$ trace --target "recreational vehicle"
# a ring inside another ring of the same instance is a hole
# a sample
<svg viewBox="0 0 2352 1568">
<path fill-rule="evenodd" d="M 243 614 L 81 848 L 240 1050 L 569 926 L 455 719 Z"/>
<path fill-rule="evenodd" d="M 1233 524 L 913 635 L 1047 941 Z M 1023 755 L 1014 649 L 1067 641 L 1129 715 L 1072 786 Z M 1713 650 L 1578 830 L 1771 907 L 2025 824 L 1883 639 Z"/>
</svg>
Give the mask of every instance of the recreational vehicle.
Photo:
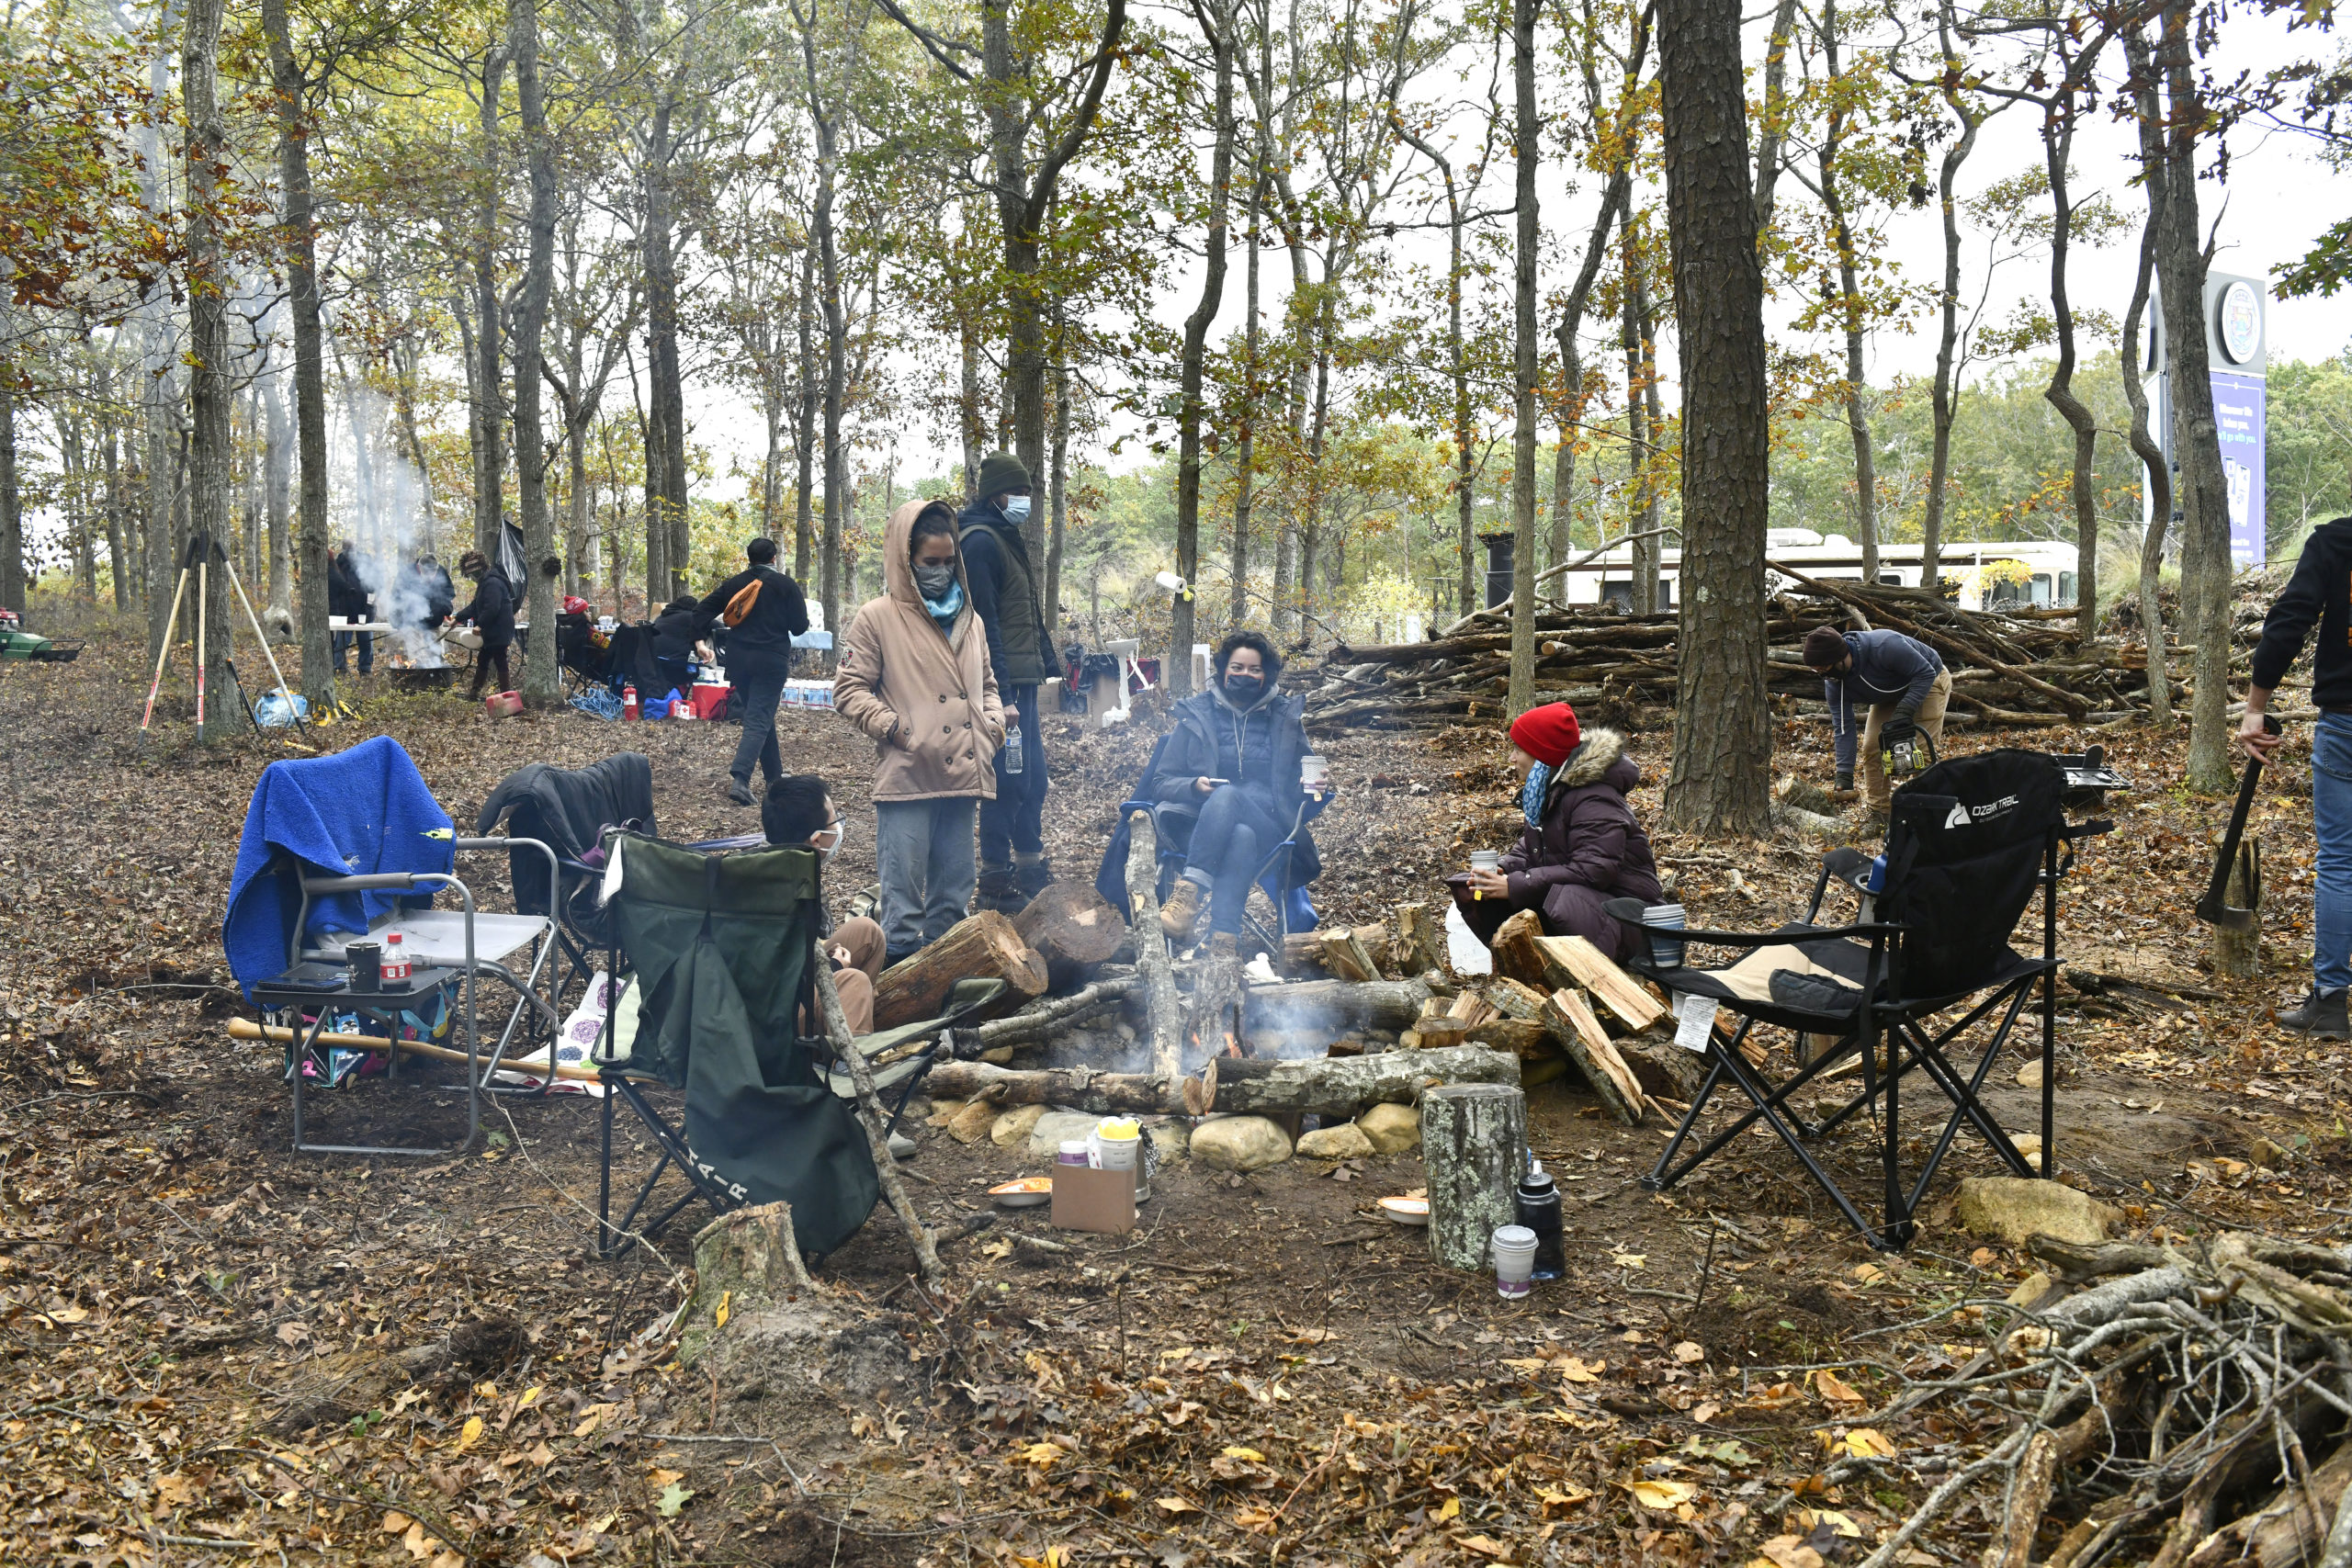
<svg viewBox="0 0 2352 1568">
<path fill-rule="evenodd" d="M 1968 609 L 2071 606 L 2075 603 L 2077 552 L 2072 544 L 2045 541 L 1946 542 L 1939 553 L 1939 577 L 1958 586 L 1958 603 Z M 1863 570 L 1860 545 L 1842 536 L 1786 527 L 1768 531 L 1767 559 L 1819 581 L 1860 582 Z M 1563 586 L 1565 602 L 1572 605 L 1612 603 L 1631 607 L 1634 588 L 1632 546 L 1624 545 L 1571 569 Z M 1882 583 L 1915 587 L 1921 583 L 1922 550 L 1917 543 L 1889 543 L 1880 547 L 1879 580 Z M 1667 549 L 1659 572 L 1659 607 L 1677 604 L 1679 550 Z M 1772 591 L 1792 586 L 1785 577 L 1767 571 Z"/>
</svg>

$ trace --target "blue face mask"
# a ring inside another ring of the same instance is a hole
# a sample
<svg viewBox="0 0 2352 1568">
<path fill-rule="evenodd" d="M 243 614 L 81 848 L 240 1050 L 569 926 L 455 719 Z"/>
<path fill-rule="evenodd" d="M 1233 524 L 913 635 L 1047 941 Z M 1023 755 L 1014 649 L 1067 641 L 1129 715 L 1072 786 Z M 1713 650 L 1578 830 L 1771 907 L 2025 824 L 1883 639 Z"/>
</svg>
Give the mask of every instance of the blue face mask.
<svg viewBox="0 0 2352 1568">
<path fill-rule="evenodd" d="M 926 610 L 944 629 L 950 627 L 965 604 L 965 590 L 960 582 L 951 581 L 944 596 L 935 599 L 924 594 L 923 601 Z"/>
<path fill-rule="evenodd" d="M 1003 499 L 1001 503 L 1001 511 L 1008 522 L 1017 525 L 1025 522 L 1032 513 L 1032 498 L 1024 495 L 1012 495 Z"/>
<path fill-rule="evenodd" d="M 1541 816 L 1546 787 L 1552 773 L 1551 766 L 1539 761 L 1532 764 L 1521 795 L 1521 805 L 1525 820 L 1530 828 L 1541 828 Z"/>
</svg>

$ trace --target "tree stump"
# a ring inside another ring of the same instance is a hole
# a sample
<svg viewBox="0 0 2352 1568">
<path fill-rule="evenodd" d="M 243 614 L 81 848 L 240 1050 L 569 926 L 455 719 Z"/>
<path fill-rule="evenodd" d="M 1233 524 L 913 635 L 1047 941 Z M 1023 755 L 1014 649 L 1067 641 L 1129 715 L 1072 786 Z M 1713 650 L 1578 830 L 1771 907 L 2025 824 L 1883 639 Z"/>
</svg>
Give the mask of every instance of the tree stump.
<svg viewBox="0 0 2352 1568">
<path fill-rule="evenodd" d="M 1504 1085 L 1465 1084 L 1431 1089 L 1420 1098 L 1420 1128 L 1430 1210 L 1429 1240 L 1432 1259 L 1445 1267 L 1476 1271 L 1488 1267 L 1488 1245 L 1493 1230 L 1515 1220 L 1515 1187 L 1525 1168 L 1526 1106 L 1521 1090 Z"/>
<path fill-rule="evenodd" d="M 696 1279 L 694 1295 L 682 1317 L 679 1356 L 684 1365 L 694 1365 L 719 1326 L 718 1311 L 724 1303 L 729 1319 L 752 1304 L 785 1302 L 817 1291 L 798 1248 L 790 1205 L 781 1201 L 729 1212 L 712 1220 L 694 1237 Z"/>
<path fill-rule="evenodd" d="M 2256 978 L 2260 974 L 2260 925 L 2261 881 L 2259 866 L 2259 841 L 2247 839 L 2243 843 L 2226 885 L 2225 902 L 2233 908 L 2255 908 L 2255 919 L 2243 930 L 2218 924 L 2212 928 L 2211 953 L 2215 975 L 2240 981 Z"/>
<path fill-rule="evenodd" d="M 1023 941 L 1011 919 L 997 911 L 983 911 L 957 923 L 935 942 L 882 973 L 876 986 L 875 1029 L 879 1032 L 939 1015 L 955 983 L 967 978 L 1002 978 L 1008 982 L 1008 992 L 994 1010 L 1008 1012 L 1046 991 L 1049 977 L 1045 960 Z"/>
<path fill-rule="evenodd" d="M 1050 884 L 1012 920 L 1017 935 L 1046 962 L 1049 990 L 1057 995 L 1068 993 L 1090 976 L 1095 966 L 1108 961 L 1122 943 L 1126 930 L 1114 910 L 1091 883 L 1071 879 Z"/>
</svg>

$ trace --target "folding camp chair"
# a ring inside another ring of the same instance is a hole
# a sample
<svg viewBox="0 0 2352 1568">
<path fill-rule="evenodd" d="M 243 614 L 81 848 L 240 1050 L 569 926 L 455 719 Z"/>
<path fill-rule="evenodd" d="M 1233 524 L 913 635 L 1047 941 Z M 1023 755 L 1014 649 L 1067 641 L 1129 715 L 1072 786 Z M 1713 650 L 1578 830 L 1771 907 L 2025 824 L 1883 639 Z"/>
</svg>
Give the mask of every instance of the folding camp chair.
<svg viewBox="0 0 2352 1568">
<path fill-rule="evenodd" d="M 1763 1120 L 1871 1247 L 1901 1251 L 1916 1235 L 1916 1213 L 1962 1122 L 1973 1128 L 2018 1177 L 2054 1173 L 2054 1055 L 2057 890 L 2081 840 L 2111 829 L 2104 820 L 2069 826 L 2061 810 L 2067 777 L 2052 757 L 2007 749 L 1938 763 L 1895 792 L 1883 861 L 1846 849 L 1825 857 L 1804 920 L 1767 932 L 1690 930 L 1653 933 L 1632 967 L 1681 998 L 1698 998 L 1697 1018 L 1684 1002 L 1683 1034 L 1702 1030 L 1710 1071 L 1645 1186 L 1663 1190 Z M 2041 1170 L 2033 1170 L 1978 1097 L 2037 983 L 2041 987 Z M 1864 1111 L 1879 1118 L 1884 1219 L 1874 1226 L 1807 1145 Z M 1901 1177 L 1900 1084 L 1923 1069 L 1953 1109 L 1908 1189 Z M 1792 1111 L 1790 1096 L 1859 1052 L 1861 1088 L 1840 1108 L 1816 1123 Z M 1742 1053 L 1758 1023 L 1789 1029 L 1797 1043 L 1797 1068 L 1776 1085 Z M 1718 1089 L 1729 1083 L 1752 1107 L 1689 1156 L 1682 1153 Z M 1713 969 L 1656 961 L 1660 942 L 1743 948 L 1736 962 Z M 2037 886 L 2043 895 L 2040 954 L 2019 955 L 2007 942 Z M 1861 897 L 1860 919 L 1842 926 L 1815 923 L 1833 879 Z M 1993 1021 L 1978 1057 L 1965 1073 L 1953 1061 L 1955 1043 L 1986 1020 Z M 1618 920 L 1642 925 L 1642 902 L 1618 898 L 1606 908 Z M 1728 1041 L 1713 1026 L 1711 1002 L 1740 1020 Z M 1836 1043 L 1807 1055 L 1807 1036 Z M 1938 1016 L 1966 1006 L 1955 1022 Z"/>
<path fill-rule="evenodd" d="M 1274 912 L 1271 929 L 1251 911 L 1244 911 L 1242 933 L 1279 959 L 1286 934 L 1315 930 L 1320 921 L 1306 886 L 1291 882 L 1291 869 L 1300 830 L 1321 816 L 1337 794 L 1336 786 L 1327 786 L 1321 795 L 1306 794 L 1287 834 L 1264 859 L 1250 880 L 1265 895 Z M 1150 811 L 1154 821 L 1157 862 L 1155 897 L 1164 900 L 1185 863 L 1194 817 L 1165 808 L 1159 802 L 1138 798 L 1120 803 L 1113 851 L 1122 869 L 1115 880 L 1117 897 L 1111 897 L 1100 875 L 1097 887 L 1131 921 L 1124 878 L 1125 822 L 1136 811 Z M 1155 774 L 1166 736 L 1156 743 L 1141 776 L 1147 780 Z"/>
<path fill-rule="evenodd" d="M 263 1014 L 264 1038 L 290 1038 L 287 1070 L 293 1088 L 294 1147 L 300 1152 L 427 1155 L 464 1150 L 479 1130 L 479 1099 L 518 1037 L 542 1021 L 551 1041 L 560 1020 L 537 990 L 554 945 L 547 918 L 484 912 L 454 868 L 457 853 L 497 849 L 543 856 L 549 886 L 557 870 L 549 846 L 530 840 L 460 839 L 402 748 L 388 738 L 376 738 L 338 755 L 277 761 L 265 770 L 249 808 L 222 935 L 233 975 Z M 468 1132 L 456 1145 L 324 1146 L 305 1141 L 305 1090 L 312 1075 L 335 1082 L 339 1050 L 377 1050 L 342 1037 L 324 1042 L 330 1020 L 341 1012 L 380 1027 L 390 1075 L 398 1075 L 401 1055 L 390 1039 L 413 1030 L 466 1036 Z M 347 945 L 364 937 L 379 942 L 395 931 L 416 970 L 406 990 L 359 989 L 348 962 Z M 484 1057 L 476 1005 L 481 979 L 499 981 L 516 994 L 496 1043 Z M 459 909 L 435 909 L 431 898 L 444 888 L 459 896 Z M 273 1012 L 291 1030 L 290 1036 L 267 1035 Z M 442 1011 L 452 988 L 459 999 L 453 1017 Z M 514 968 L 528 954 L 527 974 Z"/>
<path fill-rule="evenodd" d="M 617 827 L 657 835 L 650 759 L 641 752 L 623 750 L 576 770 L 533 762 L 509 774 L 491 792 L 477 817 L 476 832 L 488 835 L 503 818 L 512 842 L 519 846 L 536 840 L 552 847 L 558 873 L 552 900 L 546 892 L 548 881 L 530 865 L 526 851 L 516 847 L 510 861 L 518 909 L 528 914 L 554 915 L 557 942 L 576 976 L 587 976 L 595 966 L 594 951 L 609 945 L 609 919 L 598 896 L 602 869 L 602 838 L 606 829 Z M 568 989 L 569 976 L 555 987 L 559 997 Z"/>
<path fill-rule="evenodd" d="M 606 833 L 610 974 L 632 979 L 616 996 L 593 1058 L 605 1090 L 600 1148 L 599 1253 L 609 1258 L 656 1233 L 697 1199 L 718 1213 L 745 1203 L 789 1201 L 803 1247 L 821 1257 L 862 1225 L 878 1193 L 869 1145 L 847 1102 L 855 1094 L 850 1075 L 821 1030 L 813 968 L 821 915 L 817 852 L 796 846 L 721 855 L 617 830 Z M 889 1127 L 956 1023 L 1003 994 L 1002 980 L 959 981 L 944 1015 L 857 1039 L 853 1045 L 873 1064 L 877 1089 L 900 1090 Z M 618 1220 L 612 1215 L 615 1106 L 627 1106 L 651 1139 L 660 1156 Z M 664 1173 L 674 1165 L 690 1189 L 639 1226 Z M 657 1085 L 683 1091 L 683 1116 L 673 1122 L 652 1101 Z"/>
</svg>

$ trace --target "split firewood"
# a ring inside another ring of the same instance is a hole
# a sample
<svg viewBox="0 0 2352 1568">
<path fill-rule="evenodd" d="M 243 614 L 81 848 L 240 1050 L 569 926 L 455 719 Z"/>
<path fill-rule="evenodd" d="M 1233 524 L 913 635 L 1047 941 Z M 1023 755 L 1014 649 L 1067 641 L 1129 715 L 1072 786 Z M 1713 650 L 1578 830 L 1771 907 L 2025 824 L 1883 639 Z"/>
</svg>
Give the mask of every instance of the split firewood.
<svg viewBox="0 0 2352 1568">
<path fill-rule="evenodd" d="M 1510 1051 L 1524 1062 L 1557 1056 L 1561 1049 L 1550 1027 L 1544 1021 L 1498 1017 L 1470 1026 L 1464 1038 L 1466 1043 L 1486 1045 L 1494 1049 Z"/>
<path fill-rule="evenodd" d="M 1532 909 L 1521 909 L 1505 919 L 1489 943 L 1497 974 L 1547 994 L 1558 985 L 1550 978 L 1550 966 L 1538 944 L 1544 934 L 1540 914 Z"/>
<path fill-rule="evenodd" d="M 1473 1027 L 1497 1016 L 1498 1010 L 1476 990 L 1465 990 L 1453 998 L 1445 1012 L 1447 1019 Z"/>
<path fill-rule="evenodd" d="M 1668 1015 L 1665 1005 L 1584 937 L 1571 936 L 1537 938 L 1537 945 L 1546 962 L 1566 976 L 1560 984 L 1578 987 L 1615 1015 L 1629 1031 L 1642 1032 Z"/>
<path fill-rule="evenodd" d="M 1182 1070 L 1182 1022 L 1170 953 L 1159 925 L 1157 840 L 1152 814 L 1139 809 L 1129 817 L 1130 844 L 1126 874 L 1138 974 L 1143 977 L 1147 1000 L 1148 1037 L 1155 1072 L 1172 1077 Z"/>
<path fill-rule="evenodd" d="M 1050 989 L 1064 992 L 1091 975 L 1095 966 L 1108 961 L 1121 945 L 1126 931 L 1116 911 L 1089 881 L 1070 879 L 1049 884 L 1012 921 L 1019 937 L 1046 960 Z"/>
<path fill-rule="evenodd" d="M 1407 903 L 1395 906 L 1395 933 L 1390 945 L 1390 962 L 1403 974 L 1419 974 L 1434 970 L 1443 973 L 1450 965 L 1442 916 L 1439 907 L 1423 903 Z"/>
<path fill-rule="evenodd" d="M 1610 1115 L 1625 1125 L 1639 1125 L 1649 1103 L 1636 1077 L 1620 1056 L 1580 993 L 1565 987 L 1553 994 L 1546 1005 L 1564 1027 L 1569 1058 L 1583 1075 Z"/>
<path fill-rule="evenodd" d="M 1611 1043 L 1646 1095 L 1654 1099 L 1663 1097 L 1689 1103 L 1696 1098 L 1710 1070 L 1707 1056 L 1675 1044 L 1671 1030 L 1653 1030 L 1641 1034 L 1623 1037 Z"/>
<path fill-rule="evenodd" d="M 1385 978 L 1365 943 L 1353 929 L 1334 926 L 1318 931 L 1321 956 L 1324 967 L 1340 979 L 1355 982 L 1379 981 Z"/>
<path fill-rule="evenodd" d="M 958 922 L 938 940 L 883 972 L 876 984 L 875 1023 L 878 1031 L 940 1015 L 953 985 L 965 978 L 1003 978 L 1008 984 L 1007 995 L 995 1010 L 1008 1012 L 1046 991 L 1049 978 L 1045 960 L 1023 940 L 1011 919 L 997 911 L 983 911 Z"/>
</svg>

